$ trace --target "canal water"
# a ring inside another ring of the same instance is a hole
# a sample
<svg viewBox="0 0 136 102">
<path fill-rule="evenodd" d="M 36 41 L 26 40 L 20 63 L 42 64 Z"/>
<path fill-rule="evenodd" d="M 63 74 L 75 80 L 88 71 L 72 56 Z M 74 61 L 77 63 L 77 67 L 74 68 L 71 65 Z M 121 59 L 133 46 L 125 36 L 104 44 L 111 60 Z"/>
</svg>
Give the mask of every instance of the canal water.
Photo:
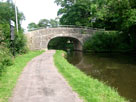
<svg viewBox="0 0 136 102">
<path fill-rule="evenodd" d="M 99 54 L 87 54 L 80 52 L 71 52 L 73 53 L 68 53 L 68 58 L 67 58 L 70 63 L 76 66 L 82 71 L 88 75 L 94 78 L 106 83 L 108 85 L 115 88 L 119 93 L 121 96 L 125 97 L 125 98 L 130 100 L 130 102 L 136 102 L 136 55 L 129 55 L 123 54 L 125 55 L 119 54 L 112 54 L 108 53 L 104 54 L 105 53 Z"/>
</svg>

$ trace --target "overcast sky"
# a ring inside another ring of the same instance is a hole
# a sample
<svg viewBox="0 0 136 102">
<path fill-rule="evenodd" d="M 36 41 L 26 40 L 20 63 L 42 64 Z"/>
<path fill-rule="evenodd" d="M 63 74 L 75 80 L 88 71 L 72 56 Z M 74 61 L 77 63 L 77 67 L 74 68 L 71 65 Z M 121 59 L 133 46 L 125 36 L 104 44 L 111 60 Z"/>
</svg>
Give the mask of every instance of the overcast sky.
<svg viewBox="0 0 136 102">
<path fill-rule="evenodd" d="M 19 11 L 23 12 L 25 16 L 26 20 L 22 22 L 22 26 L 25 30 L 26 29 L 28 24 L 32 22 L 39 23 L 37 22 L 41 19 L 45 19 L 43 18 L 47 19 L 51 19 L 51 18 L 53 19 L 57 17 L 57 12 L 59 8 L 54 2 L 54 0 L 16 0 L 16 4 L 19 9 Z"/>
</svg>

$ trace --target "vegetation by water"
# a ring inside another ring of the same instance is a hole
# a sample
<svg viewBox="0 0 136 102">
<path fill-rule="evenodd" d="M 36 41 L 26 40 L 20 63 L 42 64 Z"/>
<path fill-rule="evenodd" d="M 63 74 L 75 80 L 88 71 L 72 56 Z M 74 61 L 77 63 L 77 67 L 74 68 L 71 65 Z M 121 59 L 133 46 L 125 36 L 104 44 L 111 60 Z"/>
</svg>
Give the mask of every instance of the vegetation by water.
<svg viewBox="0 0 136 102">
<path fill-rule="evenodd" d="M 61 15 L 60 20 L 60 24 L 63 25 L 69 25 L 84 26 L 98 28 L 108 30 L 113 30 L 118 32 L 122 34 L 121 35 L 117 35 L 117 41 L 119 41 L 119 46 L 118 44 L 119 49 L 117 50 L 122 50 L 126 51 L 131 49 L 132 50 L 136 50 L 136 34 L 135 30 L 136 26 L 136 0 L 55 0 L 55 3 L 61 7 L 58 12 L 58 15 Z M 111 32 L 111 36 L 104 33 L 103 32 L 102 38 L 99 38 L 97 34 L 97 41 L 95 41 L 97 44 L 93 44 L 93 49 L 99 51 L 100 52 L 108 49 L 106 48 L 110 45 L 110 51 L 112 50 L 113 52 L 115 49 L 115 47 L 111 45 L 110 44 L 113 42 L 109 42 L 109 45 L 106 43 L 111 40 L 112 37 L 113 41 L 114 41 L 115 36 L 113 36 Z M 103 40 L 101 39 L 103 38 L 108 41 L 99 42 L 99 40 Z M 102 48 L 99 48 L 100 43 L 101 44 L 103 44 Z M 87 48 L 90 49 L 91 45 Z M 116 44 L 116 42 L 112 44 Z"/>
<path fill-rule="evenodd" d="M 70 84 L 74 91 L 76 91 L 80 96 L 82 98 L 86 101 L 84 102 L 129 102 L 126 100 L 117 93 L 117 91 L 101 82 L 100 83 L 97 79 L 93 79 L 93 78 L 86 75 L 74 66 L 68 63 L 68 61 L 63 57 L 65 56 L 61 56 L 65 53 L 62 51 L 57 51 L 55 55 L 54 56 L 55 65 L 56 65 L 58 69 L 67 80 L 69 84 Z"/>
<path fill-rule="evenodd" d="M 134 48 L 123 40 L 125 40 L 122 33 L 115 31 L 97 31 L 93 36 L 86 41 L 85 42 L 83 46 L 83 49 L 86 53 L 86 51 L 89 52 L 126 52 L 134 50 L 132 49 Z"/>
<path fill-rule="evenodd" d="M 8 102 L 8 99 L 11 95 L 14 87 L 15 87 L 17 80 L 23 69 L 28 62 L 29 61 L 36 56 L 40 55 L 43 51 L 32 51 L 34 52 L 30 52 L 28 53 L 23 55 L 19 55 L 15 58 L 14 63 L 12 66 L 9 66 L 4 69 L 0 75 L 0 102 Z"/>
</svg>

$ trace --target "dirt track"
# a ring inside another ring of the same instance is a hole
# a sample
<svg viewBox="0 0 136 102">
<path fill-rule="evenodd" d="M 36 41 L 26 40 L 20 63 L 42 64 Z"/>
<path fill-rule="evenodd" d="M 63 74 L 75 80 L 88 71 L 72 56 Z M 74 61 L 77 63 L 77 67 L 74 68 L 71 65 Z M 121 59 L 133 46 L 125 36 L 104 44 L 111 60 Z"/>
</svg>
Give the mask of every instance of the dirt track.
<svg viewBox="0 0 136 102">
<path fill-rule="evenodd" d="M 62 76 L 57 70 L 55 66 L 54 65 L 53 58 L 53 54 L 56 52 L 52 50 L 49 51 L 47 51 L 41 55 L 35 58 L 31 61 L 28 64 L 24 69 L 24 70 L 21 75 L 14 90 L 13 95 L 9 100 L 9 102 L 81 102 L 83 101 L 79 99 L 78 95 L 74 92 L 73 92 L 71 88 Z"/>
</svg>

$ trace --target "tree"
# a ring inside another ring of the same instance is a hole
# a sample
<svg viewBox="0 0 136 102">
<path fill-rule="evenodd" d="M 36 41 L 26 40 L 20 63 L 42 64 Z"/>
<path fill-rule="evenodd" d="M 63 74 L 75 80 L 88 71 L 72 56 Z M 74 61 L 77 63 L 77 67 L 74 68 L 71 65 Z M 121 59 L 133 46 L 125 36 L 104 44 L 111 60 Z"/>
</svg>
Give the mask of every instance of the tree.
<svg viewBox="0 0 136 102">
<path fill-rule="evenodd" d="M 68 7 L 74 4 L 74 0 L 55 0 L 55 2 L 56 4 L 61 6 L 62 7 Z"/>
<path fill-rule="evenodd" d="M 61 7 L 58 12 L 58 15 L 61 15 L 60 22 L 61 24 L 66 25 L 75 25 L 82 26 L 80 25 L 87 26 L 92 26 L 98 28 L 104 28 L 107 30 L 115 30 L 121 32 L 122 32 L 123 36 L 122 36 L 124 40 L 125 44 L 131 45 L 132 47 L 132 44 L 135 50 L 136 48 L 136 35 L 135 31 L 136 25 L 136 0 L 76 0 L 76 2 L 73 1 L 75 0 L 55 0 L 55 2 L 56 4 L 61 6 Z M 92 20 L 95 20 L 95 22 L 92 22 Z"/>
<path fill-rule="evenodd" d="M 14 3 L 10 0 L 7 0 L 7 2 L 3 2 L 2 0 L 0 2 L 0 72 L 2 72 L 2 70 L 6 67 L 4 66 L 11 65 L 13 61 L 12 60 L 12 55 L 11 51 L 12 51 L 11 47 L 10 32 L 10 20 L 16 21 L 15 18 L 15 10 L 14 6 L 15 7 Z M 23 33 L 23 29 L 21 27 L 21 21 L 24 20 L 24 16 L 23 13 L 19 12 L 17 8 L 18 14 L 18 19 L 19 25 L 18 23 L 19 27 L 19 32 L 17 33 L 15 28 L 15 40 L 11 42 L 14 42 L 15 53 L 25 53 L 26 51 L 26 43 L 25 38 Z"/>
<path fill-rule="evenodd" d="M 49 26 L 52 27 L 57 27 L 59 25 L 59 21 L 58 23 L 57 19 L 50 19 L 49 22 Z"/>
<path fill-rule="evenodd" d="M 11 48 L 10 45 L 11 47 L 10 34 L 10 20 L 13 20 L 14 22 L 16 21 L 15 18 L 15 6 L 13 2 L 0 2 L 0 29 L 3 36 L 4 41 L 3 39 L 2 42 L 3 43 L 5 44 L 5 47 L 10 48 Z M 17 33 L 15 28 L 15 37 L 16 41 L 15 45 L 15 49 L 19 49 L 14 51 L 16 51 L 16 53 L 21 53 L 24 49 L 25 51 L 25 43 L 27 42 L 22 42 L 25 41 L 23 39 L 25 39 L 23 33 L 23 29 L 21 27 L 21 21 L 24 20 L 24 16 L 23 13 L 22 13 L 18 11 L 18 16 L 17 16 L 18 18 L 19 32 Z M 22 45 L 24 46 L 17 46 L 17 43 L 21 44 Z M 23 40 L 24 41 L 20 41 L 22 40 Z M 1 38 L 1 34 L 0 36 Z"/>
<path fill-rule="evenodd" d="M 38 25 L 33 22 L 29 24 L 28 25 L 27 29 L 28 27 L 28 31 L 34 30 L 34 29 L 38 28 Z"/>
<path fill-rule="evenodd" d="M 27 29 L 28 27 L 28 31 L 29 31 L 40 28 L 41 27 L 46 27 L 44 28 L 49 27 L 57 27 L 59 25 L 59 21 L 56 19 L 58 18 L 54 19 L 49 19 L 51 20 L 45 19 L 41 19 L 38 24 L 37 24 L 33 22 L 29 23 Z"/>
<path fill-rule="evenodd" d="M 89 6 L 87 6 L 83 4 L 76 4 L 72 6 L 71 7 L 66 13 L 65 15 L 64 13 L 60 19 L 60 23 L 63 25 L 70 25 L 85 26 L 90 26 L 91 24 L 91 18 L 90 20 L 91 13 L 90 15 L 90 10 Z"/>
<path fill-rule="evenodd" d="M 104 10 L 100 10 L 102 9 L 106 9 L 104 8 L 105 2 L 105 0 L 77 0 L 75 1 L 77 2 L 74 2 L 75 0 L 56 0 L 57 5 L 60 5 L 62 8 L 59 9 L 58 14 L 58 15 L 62 15 L 60 19 L 60 23 L 64 25 L 76 25 L 81 26 L 79 25 L 88 26 L 92 26 L 92 20 L 95 19 L 96 19 L 96 23 L 94 24 L 98 27 L 101 27 L 101 29 L 104 25 L 102 21 L 103 19 L 103 18 Z M 102 11 L 103 11 L 103 12 L 99 12 Z"/>
<path fill-rule="evenodd" d="M 136 0 L 129 0 L 130 5 L 132 9 L 136 9 Z"/>
<path fill-rule="evenodd" d="M 49 20 L 45 19 L 41 19 L 38 24 L 39 27 L 46 27 L 44 28 L 49 27 Z"/>
<path fill-rule="evenodd" d="M 15 22 L 16 22 L 15 17 L 15 7 L 14 3 L 10 2 L 12 3 L 4 2 L 0 2 L 0 24 L 3 24 L 8 23 L 9 25 L 9 21 L 12 20 Z M 24 13 L 19 12 L 19 11 L 17 8 L 18 16 L 19 29 L 21 29 L 21 21 L 25 19 L 24 15 L 22 14 Z"/>
<path fill-rule="evenodd" d="M 106 11 L 108 12 L 104 13 L 107 15 L 104 16 L 105 20 L 105 25 L 106 29 L 122 31 L 124 34 L 125 39 L 126 37 L 126 42 L 127 42 L 132 45 L 136 50 L 136 36 L 135 32 L 136 24 L 136 5 L 134 0 L 119 0 L 121 1 L 110 0 L 106 6 Z"/>
</svg>

